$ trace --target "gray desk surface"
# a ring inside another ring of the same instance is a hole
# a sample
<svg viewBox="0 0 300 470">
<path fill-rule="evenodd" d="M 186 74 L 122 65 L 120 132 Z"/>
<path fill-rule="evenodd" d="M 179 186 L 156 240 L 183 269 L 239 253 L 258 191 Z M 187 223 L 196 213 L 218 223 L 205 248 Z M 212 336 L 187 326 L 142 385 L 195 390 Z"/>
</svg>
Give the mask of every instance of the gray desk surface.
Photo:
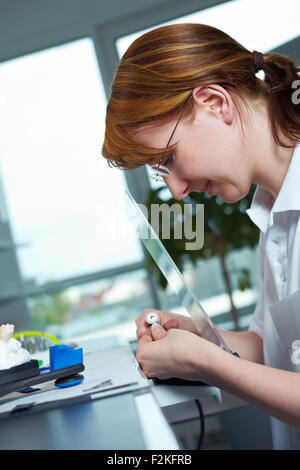
<svg viewBox="0 0 300 470">
<path fill-rule="evenodd" d="M 143 439 L 139 420 L 134 402 L 134 397 L 132 393 L 123 394 L 43 411 L 37 411 L 33 413 L 27 412 L 0 421 L 0 450 L 24 449 L 29 450 L 103 450 L 145 449 L 145 444 Z"/>
<path fill-rule="evenodd" d="M 53 409 L 43 407 L 38 409 L 25 411 L 0 420 L 0 450 L 24 449 L 29 450 L 128 450 L 158 449 L 157 445 L 167 445 L 166 449 L 178 449 L 171 430 L 168 430 L 166 418 L 158 415 L 161 407 L 183 402 L 205 395 L 218 395 L 219 390 L 212 387 L 176 387 L 172 390 L 168 387 L 163 386 L 148 395 L 149 400 L 142 392 L 139 398 L 146 397 L 146 403 L 143 408 L 138 411 L 135 392 L 131 391 L 95 399 L 74 404 L 69 403 L 65 406 L 58 405 Z M 113 347 L 120 345 L 115 338 L 107 338 L 107 339 L 91 341 L 83 345 L 85 351 L 92 352 L 100 348 Z M 157 423 L 162 434 L 153 443 L 153 419 Z M 147 426 L 143 415 L 147 415 Z"/>
<path fill-rule="evenodd" d="M 147 380 L 145 385 L 141 384 L 136 388 L 129 390 L 125 388 L 112 395 L 108 392 L 100 397 L 95 394 L 90 397 L 86 396 L 63 402 L 59 401 L 49 404 L 45 403 L 14 414 L 0 416 L 0 450 L 7 450 L 22 449 L 31 450 L 139 450 L 153 448 L 159 448 L 161 444 L 173 449 L 178 448 L 172 432 L 155 399 L 151 393 Z M 114 336 L 79 343 L 87 354 L 93 352 L 121 346 L 125 344 L 122 339 Z M 153 421 L 158 425 L 160 431 L 155 433 L 156 441 L 152 436 Z"/>
<path fill-rule="evenodd" d="M 78 404 L 69 403 L 65 406 L 57 405 L 55 409 L 42 407 L 38 410 L 28 410 L 6 419 L 0 419 L 0 450 L 20 449 L 45 450 L 71 450 L 75 449 L 84 450 L 136 449 L 138 450 L 146 448 L 139 419 L 132 391 L 92 400 L 82 401 Z M 121 338 L 112 336 L 98 340 L 91 340 L 83 343 L 84 351 L 92 352 L 111 347 L 116 347 L 120 345 Z"/>
</svg>

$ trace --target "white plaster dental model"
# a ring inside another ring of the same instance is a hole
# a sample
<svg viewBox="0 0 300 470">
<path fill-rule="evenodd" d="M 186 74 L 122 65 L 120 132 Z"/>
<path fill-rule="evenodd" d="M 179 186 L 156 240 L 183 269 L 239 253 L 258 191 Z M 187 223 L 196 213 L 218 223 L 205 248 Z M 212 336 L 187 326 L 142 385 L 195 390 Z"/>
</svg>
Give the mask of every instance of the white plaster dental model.
<svg viewBox="0 0 300 470">
<path fill-rule="evenodd" d="M 14 331 L 14 325 L 10 324 L 5 324 L 0 326 L 0 370 L 8 369 L 10 368 L 30 361 L 30 353 L 23 348 L 22 347 L 20 342 L 13 337 Z"/>
</svg>

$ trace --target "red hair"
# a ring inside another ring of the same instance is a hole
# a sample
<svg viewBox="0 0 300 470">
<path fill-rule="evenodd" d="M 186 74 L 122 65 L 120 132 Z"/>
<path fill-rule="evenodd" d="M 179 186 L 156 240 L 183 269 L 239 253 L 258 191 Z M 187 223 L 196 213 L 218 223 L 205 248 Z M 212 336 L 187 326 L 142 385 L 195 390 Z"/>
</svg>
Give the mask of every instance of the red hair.
<svg viewBox="0 0 300 470">
<path fill-rule="evenodd" d="M 155 29 L 141 36 L 131 44 L 119 63 L 111 87 L 111 94 L 107 107 L 105 137 L 103 147 L 103 155 L 111 165 L 126 169 L 132 169 L 147 164 L 151 164 L 162 154 L 163 149 L 146 147 L 135 143 L 129 135 L 128 130 L 144 123 L 157 123 L 179 114 L 194 88 L 200 85 L 219 84 L 234 95 L 239 96 L 247 107 L 247 98 L 263 97 L 267 103 L 273 136 L 276 143 L 284 147 L 289 147 L 280 141 L 278 130 L 282 131 L 284 135 L 296 142 L 300 136 L 300 109 L 292 101 L 292 82 L 298 78 L 296 63 L 288 57 L 273 53 L 264 53 L 264 63 L 265 81 L 259 80 L 255 75 L 253 54 L 234 39 L 219 29 L 201 24 L 176 24 Z"/>
</svg>

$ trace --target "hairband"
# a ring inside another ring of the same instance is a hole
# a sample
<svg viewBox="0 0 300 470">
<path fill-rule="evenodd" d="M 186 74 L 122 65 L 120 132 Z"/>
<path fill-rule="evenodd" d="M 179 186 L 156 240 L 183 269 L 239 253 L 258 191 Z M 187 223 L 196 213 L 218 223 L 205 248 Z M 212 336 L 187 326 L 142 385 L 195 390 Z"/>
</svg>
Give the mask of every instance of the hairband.
<svg viewBox="0 0 300 470">
<path fill-rule="evenodd" d="M 264 64 L 264 60 L 263 53 L 259 52 L 255 50 L 253 51 L 254 59 L 254 72 L 255 74 L 262 69 L 263 69 Z"/>
</svg>

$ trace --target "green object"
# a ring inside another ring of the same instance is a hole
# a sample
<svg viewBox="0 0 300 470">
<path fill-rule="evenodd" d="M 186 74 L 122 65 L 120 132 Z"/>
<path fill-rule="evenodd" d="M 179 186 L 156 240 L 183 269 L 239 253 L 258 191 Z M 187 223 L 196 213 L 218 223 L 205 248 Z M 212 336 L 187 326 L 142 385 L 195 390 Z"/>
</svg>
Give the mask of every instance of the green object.
<svg viewBox="0 0 300 470">
<path fill-rule="evenodd" d="M 23 331 L 13 335 L 14 338 L 19 339 L 20 339 L 20 336 L 26 337 L 33 336 L 43 336 L 53 341 L 55 345 L 56 344 L 60 344 L 59 340 L 54 336 L 40 331 Z"/>
<path fill-rule="evenodd" d="M 246 268 L 230 270 L 227 264 L 227 255 L 234 250 L 239 250 L 247 247 L 253 249 L 257 246 L 259 238 L 259 230 L 251 221 L 245 211 L 250 206 L 257 185 L 252 185 L 249 192 L 243 199 L 233 203 L 226 203 L 217 196 L 210 196 L 205 193 L 192 192 L 184 201 L 178 201 L 171 197 L 166 196 L 166 186 L 151 190 L 146 204 L 149 210 L 152 204 L 166 204 L 170 206 L 176 203 L 182 206 L 186 203 L 191 204 L 204 204 L 204 247 L 199 250 L 187 251 L 185 247 L 188 240 L 184 238 L 184 228 L 182 231 L 183 237 L 179 239 L 174 238 L 174 219 L 170 219 L 170 239 L 163 239 L 160 231 L 158 235 L 180 271 L 183 271 L 185 260 L 189 259 L 194 265 L 200 259 L 207 260 L 216 257 L 220 262 L 220 269 L 224 282 L 225 288 L 229 296 L 231 305 L 231 314 L 236 330 L 239 330 L 238 313 L 234 303 L 232 294 L 233 290 L 232 283 L 233 276 L 235 276 L 240 290 L 244 290 L 251 287 L 250 271 Z M 148 261 L 150 269 L 158 274 L 161 287 L 165 288 L 167 283 L 163 275 L 158 272 L 155 264 L 149 256 Z M 193 228 L 196 228 L 196 216 L 192 215 Z"/>
<path fill-rule="evenodd" d="M 24 349 L 30 352 L 30 354 L 34 354 L 42 351 L 46 351 L 50 347 L 53 345 L 60 345 L 59 339 L 54 336 L 40 331 L 28 330 L 30 331 L 22 331 L 14 334 L 13 337 L 19 341 Z"/>
</svg>

